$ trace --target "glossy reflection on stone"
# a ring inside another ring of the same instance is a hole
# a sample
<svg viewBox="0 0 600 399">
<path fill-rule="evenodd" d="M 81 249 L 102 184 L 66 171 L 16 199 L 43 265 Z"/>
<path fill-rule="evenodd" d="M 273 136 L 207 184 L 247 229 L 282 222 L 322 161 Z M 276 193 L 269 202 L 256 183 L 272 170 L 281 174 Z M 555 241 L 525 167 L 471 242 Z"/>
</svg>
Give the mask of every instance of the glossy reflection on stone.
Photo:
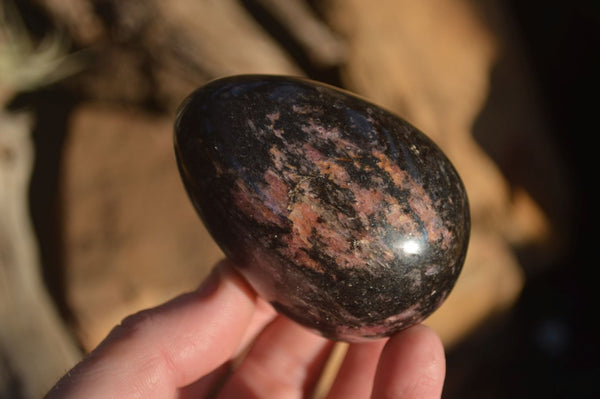
<svg viewBox="0 0 600 399">
<path fill-rule="evenodd" d="M 183 103 L 175 123 L 175 150 L 183 181 L 193 203 L 214 238 L 260 295 L 272 303 L 278 311 L 327 337 L 338 340 L 356 341 L 386 336 L 421 321 L 441 305 L 454 285 L 464 262 L 470 227 L 468 205 L 463 185 L 453 166 L 433 142 L 404 120 L 354 95 L 317 82 L 289 77 L 245 75 L 213 81 L 194 92 Z"/>
</svg>

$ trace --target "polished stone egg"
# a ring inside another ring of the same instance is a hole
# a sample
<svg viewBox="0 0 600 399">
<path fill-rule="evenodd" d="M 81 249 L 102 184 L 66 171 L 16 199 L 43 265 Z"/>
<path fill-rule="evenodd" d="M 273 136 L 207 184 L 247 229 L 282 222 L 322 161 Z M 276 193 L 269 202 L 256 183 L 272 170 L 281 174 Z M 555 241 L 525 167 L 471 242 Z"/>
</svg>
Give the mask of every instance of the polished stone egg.
<svg viewBox="0 0 600 399">
<path fill-rule="evenodd" d="M 176 156 L 182 179 L 193 204 L 214 239 L 258 293 L 281 313 L 328 338 L 353 342 L 383 337 L 422 321 L 442 304 L 455 284 L 465 259 L 470 229 L 468 201 L 463 184 L 453 165 L 433 141 L 401 118 L 353 94 L 324 84 L 301 78 L 261 75 L 241 75 L 214 80 L 195 91 L 183 102 L 176 118 L 174 140 Z"/>
</svg>

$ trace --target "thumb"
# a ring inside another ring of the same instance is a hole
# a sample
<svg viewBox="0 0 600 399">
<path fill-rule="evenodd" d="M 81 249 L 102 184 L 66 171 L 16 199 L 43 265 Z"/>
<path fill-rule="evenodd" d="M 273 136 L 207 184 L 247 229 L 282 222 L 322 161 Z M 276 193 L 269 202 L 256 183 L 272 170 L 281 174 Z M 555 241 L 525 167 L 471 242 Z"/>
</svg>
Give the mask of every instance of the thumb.
<svg viewBox="0 0 600 399">
<path fill-rule="evenodd" d="M 182 295 L 158 307 L 142 311 L 125 319 L 95 350 L 63 378 L 48 394 L 47 399 L 60 398 L 130 397 L 157 398 L 173 397 L 178 388 L 189 384 L 218 367 L 230 358 L 237 348 L 249 324 L 256 305 L 256 295 L 227 262 L 221 262 L 197 291 Z"/>
</svg>

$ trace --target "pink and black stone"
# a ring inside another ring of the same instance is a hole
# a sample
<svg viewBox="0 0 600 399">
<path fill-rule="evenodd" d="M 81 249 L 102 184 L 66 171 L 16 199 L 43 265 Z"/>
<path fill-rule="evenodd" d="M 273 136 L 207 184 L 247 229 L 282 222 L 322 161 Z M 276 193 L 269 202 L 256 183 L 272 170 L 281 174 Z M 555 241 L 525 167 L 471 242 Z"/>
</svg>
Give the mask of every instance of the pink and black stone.
<svg viewBox="0 0 600 399">
<path fill-rule="evenodd" d="M 386 336 L 423 320 L 445 301 L 459 274 L 466 254 L 470 228 L 468 202 L 462 182 L 448 159 L 432 141 L 407 122 L 379 107 L 347 92 L 314 81 L 280 76 L 243 75 L 212 81 L 191 94 L 182 104 L 175 123 L 175 151 L 184 184 L 197 211 L 215 240 L 259 294 L 285 315 L 333 340 L 359 341 Z"/>
</svg>

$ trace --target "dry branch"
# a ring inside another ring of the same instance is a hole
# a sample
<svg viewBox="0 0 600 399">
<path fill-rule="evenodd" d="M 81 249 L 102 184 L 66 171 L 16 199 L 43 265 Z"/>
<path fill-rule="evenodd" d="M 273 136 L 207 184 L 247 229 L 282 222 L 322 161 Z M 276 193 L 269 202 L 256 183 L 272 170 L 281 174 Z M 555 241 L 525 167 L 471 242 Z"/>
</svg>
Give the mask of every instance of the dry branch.
<svg viewBox="0 0 600 399">
<path fill-rule="evenodd" d="M 314 66 L 321 68 L 332 68 L 342 65 L 346 59 L 346 46 L 342 39 L 336 35 L 333 31 L 325 22 L 321 21 L 304 1 L 290 0 L 254 0 L 260 5 L 278 21 L 299 44 L 303 49 Z"/>
</svg>

